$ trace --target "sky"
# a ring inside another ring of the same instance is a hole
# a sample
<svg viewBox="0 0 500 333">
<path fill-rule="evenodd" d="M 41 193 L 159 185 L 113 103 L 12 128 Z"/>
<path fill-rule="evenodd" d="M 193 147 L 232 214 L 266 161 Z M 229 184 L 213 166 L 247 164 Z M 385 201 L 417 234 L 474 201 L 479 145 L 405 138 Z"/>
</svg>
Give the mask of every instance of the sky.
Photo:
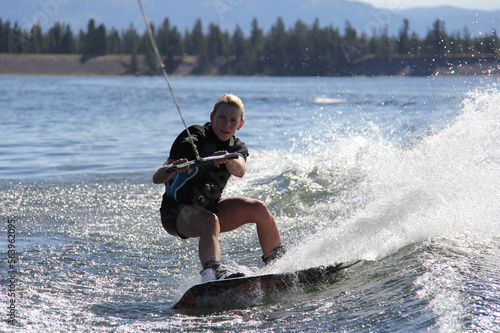
<svg viewBox="0 0 500 333">
<path fill-rule="evenodd" d="M 335 2 L 331 0 L 186 0 L 142 0 L 150 21 L 159 24 L 168 16 L 171 20 L 171 24 L 179 27 L 181 31 L 193 28 L 196 18 L 202 18 L 204 23 L 209 22 L 218 23 L 222 29 L 232 30 L 237 23 L 244 29 L 249 29 L 251 18 L 258 16 L 260 24 L 267 30 L 276 20 L 276 16 L 288 14 L 288 24 L 297 18 L 312 14 L 316 6 L 331 9 Z M 128 28 L 130 23 L 141 32 L 145 26 L 136 0 L 105 0 L 101 1 L 83 0 L 0 0 L 0 18 L 4 20 L 8 19 L 19 24 L 23 30 L 30 30 L 32 25 L 38 22 L 45 32 L 57 22 L 69 23 L 74 33 L 81 29 L 86 30 L 89 18 L 95 19 L 96 24 L 105 24 L 107 28 L 114 27 L 121 31 Z M 489 15 L 483 13 L 477 17 L 468 17 L 476 11 L 500 11 L 500 0 L 356 0 L 376 7 L 374 11 L 361 13 L 349 11 L 346 15 L 350 15 L 352 24 L 357 20 L 358 27 L 370 26 L 374 23 L 378 24 L 387 19 L 392 23 L 388 29 L 399 30 L 402 19 L 397 16 L 398 11 L 417 8 L 447 6 L 476 10 L 468 16 L 454 21 L 448 16 L 452 15 L 461 16 L 449 10 L 439 13 L 447 17 L 448 27 L 457 31 L 466 25 L 475 34 L 489 31 L 500 23 L 500 18 L 497 13 Z M 424 14 L 429 20 L 411 17 L 412 27 L 419 34 L 425 34 L 431 24 L 427 21 L 435 19 L 431 11 L 430 15 Z M 335 13 L 322 12 L 321 23 L 337 22 L 336 26 L 341 27 L 346 17 L 335 17 Z M 312 4 L 302 13 L 299 3 Z M 290 3 L 296 4 L 289 9 L 282 3 Z M 389 16 L 379 11 L 389 9 Z M 264 6 L 266 11 L 259 9 Z"/>
<path fill-rule="evenodd" d="M 373 5 L 378 8 L 399 9 L 407 9 L 421 7 L 431 7 L 450 6 L 467 9 L 492 10 L 500 10 L 500 0 L 356 0 L 358 1 Z"/>
</svg>

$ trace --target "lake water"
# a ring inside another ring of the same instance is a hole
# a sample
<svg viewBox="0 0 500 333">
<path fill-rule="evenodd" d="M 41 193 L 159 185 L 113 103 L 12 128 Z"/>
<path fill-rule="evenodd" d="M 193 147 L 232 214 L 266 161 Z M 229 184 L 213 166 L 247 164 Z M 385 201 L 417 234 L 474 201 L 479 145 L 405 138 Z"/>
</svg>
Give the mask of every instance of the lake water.
<svg viewBox="0 0 500 333">
<path fill-rule="evenodd" d="M 246 307 L 183 312 L 170 309 L 187 289 L 200 281 L 196 239 L 178 240 L 162 230 L 158 210 L 164 187 L 152 184 L 152 175 L 167 157 L 171 142 L 184 129 L 163 77 L 72 77 L 0 76 L 0 213 L 4 226 L 0 240 L 2 296 L 0 331 L 158 332 L 195 331 L 279 332 L 396 331 L 493 332 L 500 326 L 500 226 L 500 94 L 498 78 L 449 77 L 403 78 L 170 78 L 187 124 L 204 124 L 218 96 L 228 92 L 240 95 L 246 106 L 246 123 L 237 134 L 250 149 L 245 178 L 230 180 L 224 195 L 242 195 L 265 200 L 276 219 L 289 253 L 272 269 L 273 273 L 356 259 L 364 260 L 338 277 L 335 283 L 326 283 L 309 290 L 297 290 L 269 299 L 257 299 Z M 261 273 L 260 249 L 253 225 L 221 236 L 223 260 L 249 273 Z M 12 313 L 16 324 L 8 324 Z"/>
</svg>

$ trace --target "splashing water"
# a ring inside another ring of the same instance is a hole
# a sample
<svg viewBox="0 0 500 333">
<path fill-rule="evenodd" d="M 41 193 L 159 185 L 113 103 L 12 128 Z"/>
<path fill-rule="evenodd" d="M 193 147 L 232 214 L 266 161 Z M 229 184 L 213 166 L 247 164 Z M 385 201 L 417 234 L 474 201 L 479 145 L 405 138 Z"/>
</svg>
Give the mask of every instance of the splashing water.
<svg viewBox="0 0 500 333">
<path fill-rule="evenodd" d="M 326 283 L 313 290 L 285 295 L 268 304 L 259 304 L 245 309 L 218 312 L 207 315 L 178 313 L 169 309 L 190 286 L 200 281 L 196 239 L 183 241 L 168 236 L 160 226 L 158 210 L 163 188 L 151 184 L 151 173 L 163 160 L 168 138 L 155 146 L 151 137 L 176 136 L 180 123 L 167 125 L 149 119 L 159 119 L 165 112 L 157 108 L 164 100 L 164 90 L 158 91 L 157 98 L 138 100 L 140 107 L 128 104 L 129 115 L 121 116 L 123 105 L 116 108 L 93 107 L 88 100 L 107 101 L 105 105 L 116 106 L 120 96 L 131 94 L 139 81 L 135 78 L 11 78 L 5 87 L 24 87 L 27 81 L 34 86 L 28 98 L 15 98 L 19 110 L 4 102 L 10 124 L 4 125 L 2 161 L 16 164 L 20 169 L 3 166 L 3 177 L 20 177 L 1 181 L 0 211 L 4 220 L 16 216 L 19 228 L 15 244 L 19 254 L 18 308 L 19 331 L 206 331 L 212 329 L 232 331 L 425 331 L 494 331 L 500 324 L 498 200 L 500 152 L 499 125 L 500 92 L 494 88 L 470 92 L 464 100 L 465 81 L 453 78 L 417 79 L 381 78 L 345 79 L 232 79 L 249 98 L 268 96 L 248 106 L 248 127 L 241 136 L 252 147 L 245 178 L 230 181 L 226 194 L 259 198 L 267 203 L 277 220 L 289 254 L 271 270 L 284 271 L 360 258 L 366 260 L 348 270 L 332 284 Z M 261 250 L 252 224 L 220 236 L 224 261 L 231 261 L 252 273 L 261 273 Z M 227 83 L 227 78 L 181 78 L 187 100 L 199 102 L 186 115 L 198 113 Z M 56 86 L 60 94 L 67 87 L 74 87 L 64 106 L 44 88 Z M 346 99 L 348 103 L 312 104 L 313 96 L 333 96 Z M 62 147 L 72 150 L 75 163 L 68 163 L 58 151 Z M 13 331 L 4 319 L 0 324 L 0 331 Z M 31 143 L 43 142 L 40 152 L 33 152 Z M 199 98 L 193 98 L 193 86 L 206 85 L 197 91 Z M 24 104 L 35 99 L 42 110 Z M 4 238 L 0 245 L 5 253 L 7 244 Z M 107 130 L 112 118 L 114 134 Z M 75 112 L 82 104 L 86 112 Z M 64 174 L 65 166 L 76 166 Z M 28 174 L 39 179 L 23 179 Z"/>
<path fill-rule="evenodd" d="M 298 155 L 288 154 L 279 160 L 269 161 L 274 153 L 258 155 L 255 167 L 260 168 L 265 165 L 274 172 L 260 186 L 282 190 L 262 191 L 270 194 L 264 199 L 270 202 L 285 200 L 287 205 L 295 202 L 300 206 L 296 209 L 306 211 L 309 216 L 304 215 L 290 219 L 284 223 L 300 224 L 300 229 L 311 229 L 315 231 L 304 239 L 298 231 L 296 245 L 276 270 L 290 270 L 315 265 L 360 258 L 373 260 L 381 258 L 409 244 L 420 242 L 430 237 L 453 237 L 458 234 L 466 234 L 476 239 L 498 237 L 499 227 L 496 217 L 500 214 L 500 207 L 498 203 L 500 182 L 500 91 L 491 89 L 472 93 L 465 99 L 460 115 L 440 129 L 436 129 L 404 146 L 392 144 L 379 138 L 369 139 L 358 136 L 339 138 L 332 145 L 329 141 L 319 148 L 327 152 L 301 163 Z M 310 200 L 302 200 L 309 195 L 315 196 Z"/>
</svg>

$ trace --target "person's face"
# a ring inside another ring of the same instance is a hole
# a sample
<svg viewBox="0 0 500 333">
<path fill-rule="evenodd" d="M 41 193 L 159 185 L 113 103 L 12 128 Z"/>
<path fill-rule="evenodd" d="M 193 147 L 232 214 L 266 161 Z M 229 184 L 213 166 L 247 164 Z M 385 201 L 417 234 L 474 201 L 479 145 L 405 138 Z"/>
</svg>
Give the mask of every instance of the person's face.
<svg viewBox="0 0 500 333">
<path fill-rule="evenodd" d="M 210 117 L 212 124 L 212 128 L 219 140 L 224 141 L 228 140 L 235 134 L 236 130 L 240 128 L 242 124 L 242 113 L 240 109 L 235 106 L 226 105 L 221 103 L 215 111 L 211 113 Z"/>
</svg>

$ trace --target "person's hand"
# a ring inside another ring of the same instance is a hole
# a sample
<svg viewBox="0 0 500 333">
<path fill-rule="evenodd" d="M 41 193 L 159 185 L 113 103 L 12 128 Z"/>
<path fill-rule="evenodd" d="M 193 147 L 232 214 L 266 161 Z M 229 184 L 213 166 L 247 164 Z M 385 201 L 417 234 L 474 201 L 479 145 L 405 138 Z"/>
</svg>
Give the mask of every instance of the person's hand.
<svg viewBox="0 0 500 333">
<path fill-rule="evenodd" d="M 188 174 L 191 170 L 191 165 L 188 165 L 182 168 L 176 169 L 175 168 L 175 172 L 188 172 Z M 173 166 L 188 162 L 188 159 L 184 158 L 177 160 L 172 163 L 172 167 Z"/>
<path fill-rule="evenodd" d="M 214 160 L 214 164 L 216 167 L 220 167 L 220 165 L 224 164 L 230 159 L 226 158 L 222 158 L 224 159 Z M 228 153 L 226 150 L 221 150 L 223 151 L 218 151 L 214 152 L 214 156 L 224 155 Z"/>
</svg>

